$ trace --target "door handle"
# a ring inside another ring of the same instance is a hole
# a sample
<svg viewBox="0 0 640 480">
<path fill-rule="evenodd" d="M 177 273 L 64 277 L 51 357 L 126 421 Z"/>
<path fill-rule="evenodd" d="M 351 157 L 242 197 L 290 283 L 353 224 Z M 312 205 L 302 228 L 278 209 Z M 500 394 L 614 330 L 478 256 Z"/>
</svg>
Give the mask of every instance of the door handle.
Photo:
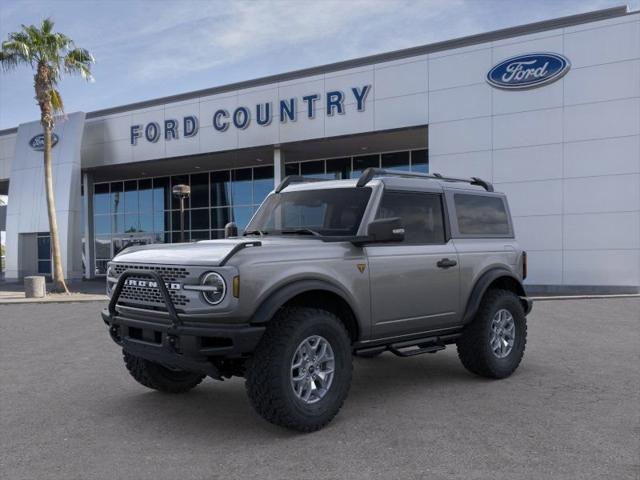
<svg viewBox="0 0 640 480">
<path fill-rule="evenodd" d="M 456 266 L 457 265 L 457 261 L 449 259 L 450 258 L 444 258 L 437 262 L 437 267 L 445 269 Z"/>
</svg>

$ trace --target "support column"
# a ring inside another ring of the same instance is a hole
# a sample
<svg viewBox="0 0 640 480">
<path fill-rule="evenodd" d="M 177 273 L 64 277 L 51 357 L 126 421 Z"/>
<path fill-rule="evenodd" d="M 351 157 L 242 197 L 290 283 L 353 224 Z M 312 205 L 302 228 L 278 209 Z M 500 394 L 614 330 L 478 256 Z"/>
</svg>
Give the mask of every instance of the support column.
<svg viewBox="0 0 640 480">
<path fill-rule="evenodd" d="M 278 145 L 274 149 L 274 187 L 277 187 L 282 181 L 285 177 L 285 162 L 284 153 Z"/>
<path fill-rule="evenodd" d="M 91 279 L 95 278 L 95 252 L 93 206 L 93 174 L 85 172 L 83 174 L 83 188 L 84 192 L 83 203 L 83 209 L 84 243 L 84 275 L 85 279 Z"/>
</svg>

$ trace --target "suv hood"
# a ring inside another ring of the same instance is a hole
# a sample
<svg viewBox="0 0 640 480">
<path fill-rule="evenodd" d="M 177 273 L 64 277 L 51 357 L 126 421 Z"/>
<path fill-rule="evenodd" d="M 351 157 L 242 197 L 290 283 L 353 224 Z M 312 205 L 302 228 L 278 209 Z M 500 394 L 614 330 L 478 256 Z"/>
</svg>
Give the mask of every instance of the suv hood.
<svg viewBox="0 0 640 480">
<path fill-rule="evenodd" d="M 231 239 L 202 241 L 195 243 L 163 244 L 153 244 L 141 246 L 129 247 L 114 257 L 113 261 L 121 263 L 153 264 L 170 265 L 196 265 L 217 266 L 238 244 L 255 242 L 257 241 L 262 243 L 261 249 L 270 246 L 311 246 L 316 249 L 321 240 L 307 237 L 300 238 L 292 237 L 274 237 L 270 238 L 260 237 L 244 237 Z M 236 255 L 242 255 L 241 251 Z"/>
</svg>

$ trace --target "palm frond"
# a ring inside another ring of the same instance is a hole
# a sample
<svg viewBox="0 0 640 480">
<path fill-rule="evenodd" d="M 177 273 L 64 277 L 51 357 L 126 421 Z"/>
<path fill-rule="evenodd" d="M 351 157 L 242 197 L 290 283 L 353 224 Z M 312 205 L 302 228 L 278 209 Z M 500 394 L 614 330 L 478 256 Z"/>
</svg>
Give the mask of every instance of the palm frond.
<svg viewBox="0 0 640 480">
<path fill-rule="evenodd" d="M 20 56 L 13 53 L 6 52 L 4 51 L 0 51 L 0 65 L 2 65 L 2 69 L 6 72 L 15 68 L 20 64 L 21 58 Z"/>
<path fill-rule="evenodd" d="M 52 89 L 51 92 L 51 102 L 53 109 L 55 113 L 63 113 L 64 111 L 64 107 L 62 99 L 60 94 L 58 90 L 56 89 Z"/>
<path fill-rule="evenodd" d="M 49 17 L 43 19 L 40 30 L 41 30 L 43 34 L 47 35 L 51 34 L 52 30 L 53 30 L 54 24 L 53 20 Z"/>
<path fill-rule="evenodd" d="M 91 74 L 91 64 L 95 63 L 95 60 L 88 50 L 81 48 L 75 48 L 67 53 L 64 59 L 64 67 L 66 72 L 71 73 L 77 73 L 90 82 L 93 78 Z"/>
</svg>

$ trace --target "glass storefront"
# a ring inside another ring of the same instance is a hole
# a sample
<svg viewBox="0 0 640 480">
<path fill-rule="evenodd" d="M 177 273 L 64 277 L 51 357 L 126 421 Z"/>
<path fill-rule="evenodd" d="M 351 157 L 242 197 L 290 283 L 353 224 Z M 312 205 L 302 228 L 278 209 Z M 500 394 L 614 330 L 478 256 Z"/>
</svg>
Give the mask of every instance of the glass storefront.
<svg viewBox="0 0 640 480">
<path fill-rule="evenodd" d="M 181 237 L 179 200 L 171 195 L 172 187 L 179 184 L 190 185 L 191 195 L 185 202 L 185 241 L 223 238 L 225 225 L 231 221 L 236 222 L 240 230 L 244 229 L 257 208 L 274 186 L 273 165 L 257 167 L 194 173 L 190 174 L 101 183 L 95 183 L 93 197 L 96 274 L 105 274 L 107 261 L 123 249 L 132 245 L 179 242 Z M 370 166 L 428 172 L 428 150 L 415 150 L 330 159 L 306 161 L 286 164 L 286 175 L 295 174 L 318 178 L 339 179 L 358 177 L 365 168 Z"/>
</svg>

